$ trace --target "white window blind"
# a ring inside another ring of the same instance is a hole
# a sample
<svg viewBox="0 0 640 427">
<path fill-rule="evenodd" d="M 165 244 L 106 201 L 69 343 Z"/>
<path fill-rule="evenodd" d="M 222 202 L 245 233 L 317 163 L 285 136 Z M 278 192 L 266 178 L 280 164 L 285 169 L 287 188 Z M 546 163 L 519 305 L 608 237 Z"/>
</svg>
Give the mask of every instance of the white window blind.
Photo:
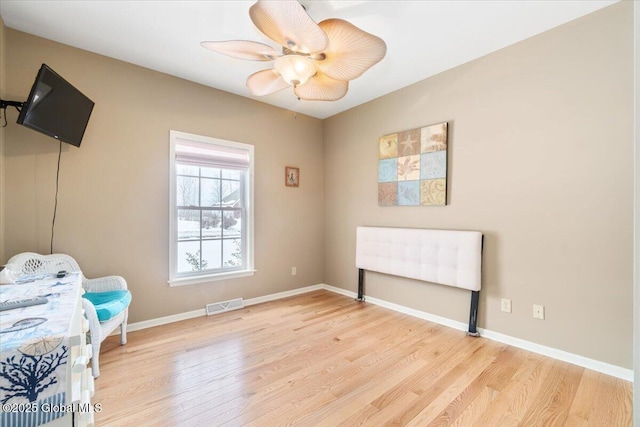
<svg viewBox="0 0 640 427">
<path fill-rule="evenodd" d="M 219 145 L 215 145 L 184 139 L 176 138 L 175 145 L 175 159 L 177 163 L 194 166 L 204 167 L 227 168 L 241 169 L 246 170 L 250 164 L 250 155 L 248 150 L 240 148 Z"/>
</svg>

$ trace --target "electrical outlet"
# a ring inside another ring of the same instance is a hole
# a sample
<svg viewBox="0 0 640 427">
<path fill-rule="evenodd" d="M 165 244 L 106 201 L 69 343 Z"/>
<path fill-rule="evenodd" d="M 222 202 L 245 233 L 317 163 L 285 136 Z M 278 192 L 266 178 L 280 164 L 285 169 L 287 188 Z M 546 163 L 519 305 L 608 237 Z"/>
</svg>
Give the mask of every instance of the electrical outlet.
<svg viewBox="0 0 640 427">
<path fill-rule="evenodd" d="M 533 307 L 533 317 L 537 319 L 544 320 L 544 306 L 534 304 Z"/>
<path fill-rule="evenodd" d="M 502 298 L 501 301 L 501 311 L 504 312 L 511 313 L 512 311 L 512 304 L 510 299 Z"/>
<path fill-rule="evenodd" d="M 297 270 L 296 267 L 292 267 L 291 270 L 291 275 L 294 276 L 297 274 Z"/>
</svg>

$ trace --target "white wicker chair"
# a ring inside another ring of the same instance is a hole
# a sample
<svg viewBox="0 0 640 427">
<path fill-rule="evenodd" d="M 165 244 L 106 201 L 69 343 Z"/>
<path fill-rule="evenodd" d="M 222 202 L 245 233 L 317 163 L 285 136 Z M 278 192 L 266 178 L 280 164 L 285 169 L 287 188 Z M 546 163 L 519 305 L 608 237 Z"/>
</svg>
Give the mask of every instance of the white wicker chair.
<svg viewBox="0 0 640 427">
<path fill-rule="evenodd" d="M 127 282 L 121 276 L 110 276 L 93 279 L 88 279 L 83 275 L 77 262 L 71 256 L 64 254 L 43 255 L 29 252 L 25 252 L 14 256 L 8 262 L 7 267 L 13 272 L 22 275 L 31 275 L 55 273 L 64 270 L 71 272 L 80 272 L 82 277 L 82 286 L 86 292 L 102 292 L 127 289 Z M 89 323 L 89 333 L 92 349 L 92 374 L 95 379 L 99 376 L 99 354 L 102 341 L 108 336 L 120 325 L 121 331 L 121 345 L 126 344 L 126 329 L 128 314 L 128 308 L 119 314 L 104 322 L 99 321 L 94 305 L 88 299 L 82 298 L 82 305 Z"/>
</svg>

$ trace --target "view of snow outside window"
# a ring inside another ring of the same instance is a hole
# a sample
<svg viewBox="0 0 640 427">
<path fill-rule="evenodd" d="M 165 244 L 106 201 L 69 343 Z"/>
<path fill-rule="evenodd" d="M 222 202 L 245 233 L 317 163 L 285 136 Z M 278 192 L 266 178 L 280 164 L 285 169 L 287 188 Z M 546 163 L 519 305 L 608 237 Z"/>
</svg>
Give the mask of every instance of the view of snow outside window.
<svg viewBox="0 0 640 427">
<path fill-rule="evenodd" d="M 177 232 L 177 273 L 216 270 L 236 270 L 244 267 L 243 228 L 244 206 L 243 170 L 222 169 L 176 164 L 176 198 L 178 223 Z"/>
</svg>

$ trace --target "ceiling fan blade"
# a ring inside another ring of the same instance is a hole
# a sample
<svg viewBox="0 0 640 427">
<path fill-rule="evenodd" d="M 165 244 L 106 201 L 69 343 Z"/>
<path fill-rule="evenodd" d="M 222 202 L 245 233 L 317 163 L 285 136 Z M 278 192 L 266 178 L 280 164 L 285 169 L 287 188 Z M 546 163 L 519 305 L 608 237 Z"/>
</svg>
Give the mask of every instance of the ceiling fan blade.
<svg viewBox="0 0 640 427">
<path fill-rule="evenodd" d="M 246 84 L 254 96 L 261 96 L 268 95 L 289 87 L 290 85 L 286 82 L 272 69 L 266 69 L 255 73 L 248 77 Z"/>
<path fill-rule="evenodd" d="M 324 51 L 328 44 L 328 39 L 325 33 L 309 16 L 301 4 L 294 0 L 284 1 L 275 1 L 259 0 L 249 10 L 251 19 L 258 29 L 268 37 L 283 46 L 293 51 L 303 53 L 312 53 Z"/>
<path fill-rule="evenodd" d="M 295 94 L 301 99 L 307 100 L 330 101 L 338 100 L 345 96 L 348 90 L 348 81 L 341 81 L 332 79 L 319 71 L 316 75 L 312 77 L 305 83 L 294 88 Z"/>
<path fill-rule="evenodd" d="M 201 46 L 210 50 L 230 56 L 234 58 L 259 61 L 268 61 L 273 60 L 282 55 L 268 45 L 257 42 L 241 40 L 233 40 L 229 41 L 205 41 L 201 42 Z"/>
<path fill-rule="evenodd" d="M 384 57 L 387 49 L 384 41 L 380 38 L 364 31 L 346 21 L 339 19 L 329 19 L 319 23 L 320 28 L 325 31 L 330 41 L 328 48 L 323 51 L 326 59 L 317 61 L 317 66 L 328 76 L 334 79 L 349 81 L 358 77 Z"/>
</svg>

